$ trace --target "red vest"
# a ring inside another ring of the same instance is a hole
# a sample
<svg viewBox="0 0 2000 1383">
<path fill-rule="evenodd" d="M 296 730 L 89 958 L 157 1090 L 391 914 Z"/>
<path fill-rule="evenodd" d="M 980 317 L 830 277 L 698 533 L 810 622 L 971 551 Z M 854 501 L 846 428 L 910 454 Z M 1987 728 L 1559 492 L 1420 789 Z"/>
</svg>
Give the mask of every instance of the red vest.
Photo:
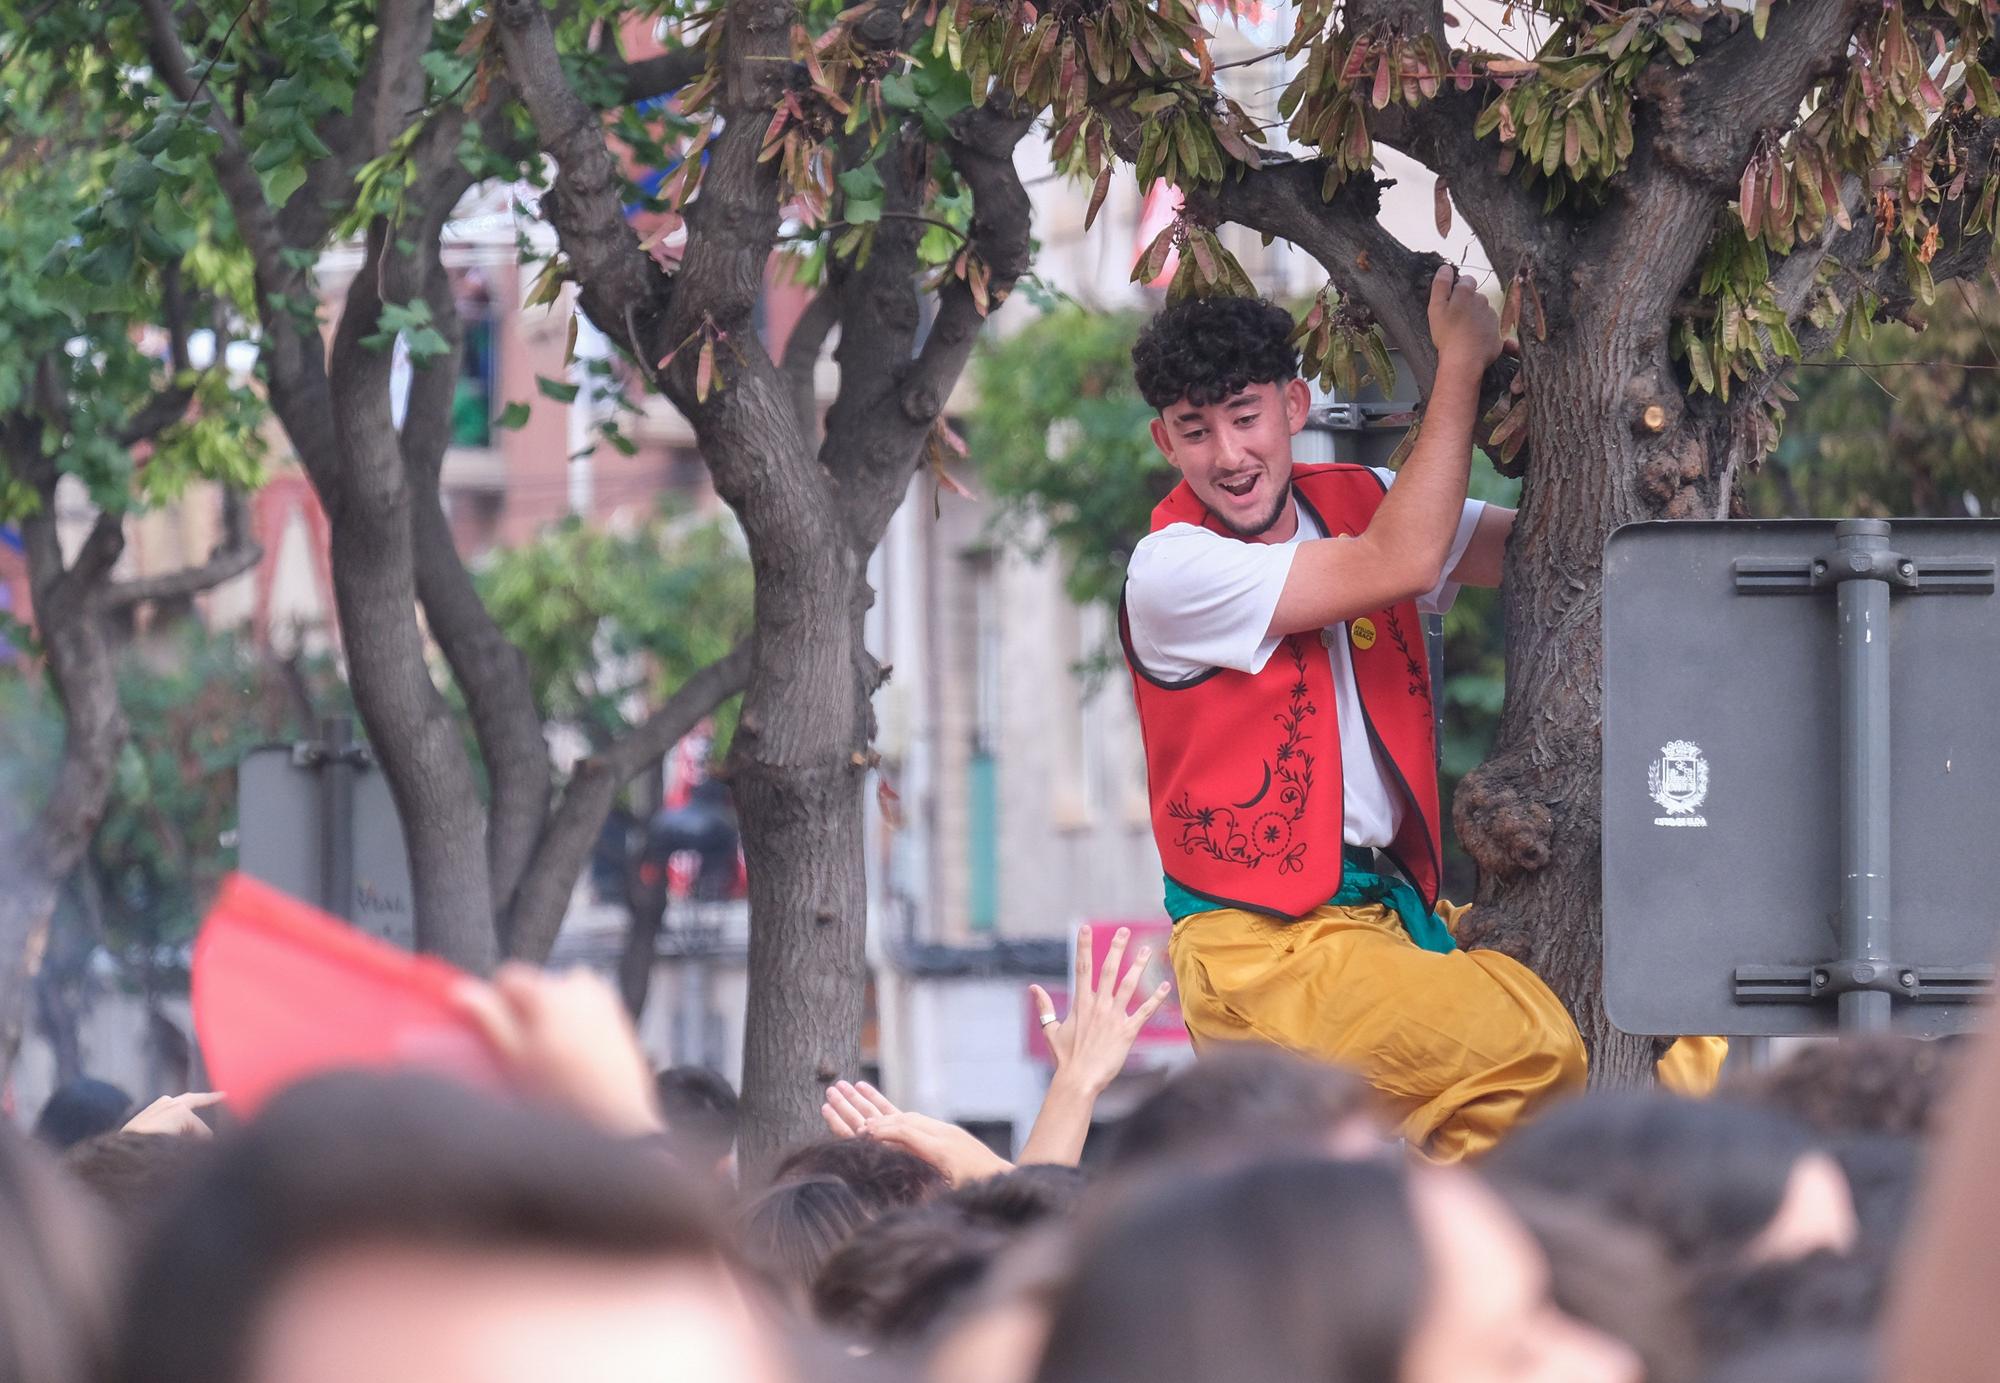
<svg viewBox="0 0 2000 1383">
<path fill-rule="evenodd" d="M 1344 814 L 1341 750 L 1331 663 L 1319 630 L 1287 636 L 1257 675 L 1218 667 L 1177 682 L 1149 675 L 1134 653 L 1122 603 L 1120 630 L 1133 679 L 1146 758 L 1153 828 L 1166 874 L 1188 891 L 1226 905 L 1297 920 L 1330 900 L 1341 888 Z M 1414 601 L 1403 601 L 1347 625 L 1354 676 L 1370 738 L 1403 802 L 1402 822 L 1387 852 L 1433 908 L 1441 885 L 1441 855 L 1435 736 L 1423 629 Z M 1368 526 L 1385 492 L 1379 477 L 1367 467 L 1296 465 L 1292 474 L 1293 494 L 1327 536 L 1356 535 Z M 1231 536 L 1183 482 L 1152 512 L 1152 529 L 1185 521 Z"/>
</svg>

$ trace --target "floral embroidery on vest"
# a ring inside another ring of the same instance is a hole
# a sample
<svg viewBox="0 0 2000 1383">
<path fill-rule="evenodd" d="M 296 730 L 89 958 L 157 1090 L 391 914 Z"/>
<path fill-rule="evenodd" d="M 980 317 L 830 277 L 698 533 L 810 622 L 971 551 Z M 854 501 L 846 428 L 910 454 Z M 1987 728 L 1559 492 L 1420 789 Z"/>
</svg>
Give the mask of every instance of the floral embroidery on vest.
<svg viewBox="0 0 2000 1383">
<path fill-rule="evenodd" d="M 1295 636 L 1284 641 L 1296 671 L 1286 710 L 1273 717 L 1285 734 L 1270 759 L 1264 762 L 1264 784 L 1250 800 L 1230 806 L 1191 806 L 1186 793 L 1167 806 L 1170 816 L 1181 823 L 1178 844 L 1187 855 L 1204 854 L 1218 860 L 1256 868 L 1265 860 L 1275 858 L 1280 875 L 1302 870 L 1309 845 L 1305 838 L 1294 840 L 1294 826 L 1304 816 L 1313 780 L 1314 756 L 1302 747 L 1309 738 L 1304 723 L 1318 714 L 1306 677 L 1304 640 Z M 1277 807 L 1258 812 L 1275 787 Z M 1254 813 L 1245 827 L 1238 813 Z"/>
<path fill-rule="evenodd" d="M 1415 657 L 1395 611 L 1392 607 L 1386 614 L 1387 624 L 1393 641 L 1403 656 L 1409 678 L 1408 694 L 1429 701 L 1429 681 L 1424 668 Z"/>
</svg>

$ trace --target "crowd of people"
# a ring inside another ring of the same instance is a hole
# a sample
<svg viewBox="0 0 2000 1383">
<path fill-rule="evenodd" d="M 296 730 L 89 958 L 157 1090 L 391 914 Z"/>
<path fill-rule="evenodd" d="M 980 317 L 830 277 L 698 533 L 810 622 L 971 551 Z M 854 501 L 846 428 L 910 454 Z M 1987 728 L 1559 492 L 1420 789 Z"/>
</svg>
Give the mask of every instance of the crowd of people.
<svg viewBox="0 0 2000 1383">
<path fill-rule="evenodd" d="M 509 1383 L 551 1379 L 902 1383 L 1482 1383 L 1804 1383 L 1983 1376 L 1983 1350 L 1951 1304 L 1983 1300 L 1984 1264 L 1952 1236 L 1979 1233 L 1984 1148 L 2000 1098 L 2000 1054 L 1888 1037 L 1816 1045 L 1699 1100 L 1652 1092 L 1586 1093 L 1553 1106 L 1480 1159 L 1440 1166 L 1395 1136 L 1376 1091 L 1351 1073 L 1260 1045 L 1216 1049 L 1175 1072 L 1085 1148 L 1096 1098 L 1123 1066 L 1147 1005 L 1119 941 L 1093 976 L 1085 937 L 1073 1010 L 1047 1025 L 1056 1064 L 1048 1100 L 1015 1163 L 952 1124 L 898 1108 L 871 1084 L 841 1081 L 825 1091 L 825 1133 L 767 1167 L 737 1165 L 735 1093 L 712 1072 L 649 1069 L 614 992 L 597 978 L 513 969 L 465 986 L 461 1001 L 503 1060 L 512 1092 L 501 1097 L 412 1071 L 336 1072 L 296 1085 L 240 1121 L 215 1093 L 162 1099 L 133 1116 L 108 1086 L 62 1091 L 30 1135 L 0 1135 L 0 1379 L 8 1383 Z"/>
</svg>

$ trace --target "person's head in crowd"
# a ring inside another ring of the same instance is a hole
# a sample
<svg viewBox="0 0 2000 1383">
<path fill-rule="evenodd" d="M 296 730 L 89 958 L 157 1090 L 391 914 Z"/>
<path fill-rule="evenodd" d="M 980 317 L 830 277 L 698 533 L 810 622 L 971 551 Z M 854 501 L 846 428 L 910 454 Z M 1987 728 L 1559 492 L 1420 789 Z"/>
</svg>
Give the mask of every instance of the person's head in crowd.
<svg viewBox="0 0 2000 1383">
<path fill-rule="evenodd" d="M 1383 1144 L 1369 1107 L 1368 1087 L 1350 1072 L 1260 1044 L 1239 1044 L 1205 1052 L 1201 1060 L 1181 1069 L 1120 1121 L 1107 1158 L 1107 1169 L 1122 1173 L 1180 1163 L 1212 1163 L 1289 1151 L 1358 1157 Z"/>
<path fill-rule="evenodd" d="M 1887 1293 L 1887 1262 L 1873 1254 L 1857 1256 L 1818 1252 L 1799 1259 L 1740 1268 L 1719 1268 L 1699 1276 L 1690 1288 L 1689 1297 L 1703 1357 L 1716 1360 L 1747 1351 L 1773 1336 L 1799 1338 L 1874 1327 Z"/>
<path fill-rule="evenodd" d="M 105 1228 L 81 1195 L 65 1182 L 42 1149 L 17 1136 L 12 1128 L 0 1123 L 0 1379 L 10 1383 L 95 1383 L 101 1376 L 109 1338 L 111 1289 Z"/>
<path fill-rule="evenodd" d="M 1384 1145 L 1370 1109 L 1368 1087 L 1348 1071 L 1258 1043 L 1239 1043 L 1202 1052 L 1202 1059 L 1182 1068 L 1119 1121 L 1106 1162 L 1107 1170 L 1125 1173 L 1185 1163 L 1220 1163 L 1290 1151 L 1357 1157 Z"/>
<path fill-rule="evenodd" d="M 87 1138 L 119 1129 L 135 1110 L 135 1101 L 129 1093 L 109 1082 L 87 1077 L 80 1077 L 64 1083 L 52 1093 L 40 1111 L 34 1126 L 34 1137 L 60 1152 Z"/>
<path fill-rule="evenodd" d="M 433 1078 L 336 1075 L 281 1093 L 246 1130 L 224 1143 L 152 1235 L 133 1277 L 113 1383 L 411 1383 L 446 1378 L 468 1383 L 527 1383 L 551 1378 L 779 1381 L 790 1373 L 722 1259 L 723 1238 L 707 1212 L 714 1194 L 680 1175 L 654 1144 L 606 1136 L 554 1111 L 504 1104 Z"/>
<path fill-rule="evenodd" d="M 1682 1283 L 1653 1234 L 1637 1226 L 1615 1222 L 1590 1207 L 1548 1193 L 1518 1191 L 1504 1198 L 1541 1247 L 1550 1267 L 1552 1297 L 1559 1308 L 1573 1318 L 1625 1343 L 1640 1357 L 1646 1383 L 1692 1383 L 1699 1361 Z"/>
<path fill-rule="evenodd" d="M 1317 1159 L 1268 1162 L 1161 1183 L 1107 1215 L 1080 1243 L 1074 1277 L 1056 1308 L 1038 1383 L 1205 1383 L 1217 1379 L 1255 1379 L 1262 1383 L 1479 1383 L 1501 1379 L 1524 1383 L 1638 1383 L 1641 1365 L 1630 1348 L 1565 1316 L 1551 1300 L 1548 1267 L 1533 1239 L 1491 1191 L 1463 1172 Z"/>
<path fill-rule="evenodd" d="M 1556 1107 L 1503 1142 L 1481 1165 L 1482 1173 L 1502 1188 L 1528 1187 L 1576 1199 L 1615 1219 L 1643 1226 L 1655 1234 L 1672 1260 L 1683 1268 L 1715 1259 L 1757 1262 L 1798 1258 L 1821 1248 L 1843 1253 L 1854 1246 L 1858 1233 L 1852 1196 L 1838 1162 L 1807 1128 L 1773 1111 L 1712 1099 L 1695 1102 L 1658 1093 L 1594 1093 Z"/>
<path fill-rule="evenodd" d="M 937 1168 L 908 1151 L 868 1137 L 824 1140 L 804 1145 L 784 1157 L 773 1174 L 773 1183 L 813 1176 L 831 1176 L 848 1184 L 872 1215 L 920 1204 L 947 1191 L 949 1182 Z"/>
<path fill-rule="evenodd" d="M 1823 1134 L 1894 1134 L 1924 1136 L 1932 1130 L 1934 1115 L 1949 1094 L 1957 1046 L 1949 1041 L 1930 1041 L 1894 1034 L 1863 1034 L 1807 1044 L 1776 1065 L 1729 1078 L 1722 1092 L 1730 1098 L 1779 1110 Z"/>
<path fill-rule="evenodd" d="M 935 1328 L 927 1370 L 933 1383 L 1031 1383 L 1046 1344 L 1051 1318 L 1070 1273 L 1073 1237 L 1065 1225 L 1041 1227 L 1016 1239 L 993 1261 L 978 1288 L 969 1293 L 959 1307 L 945 1316 Z"/>
<path fill-rule="evenodd" d="M 939 1201 L 965 1217 L 969 1222 L 1008 1231 L 1023 1230 L 1066 1217 L 1075 1211 L 1084 1196 L 1085 1174 L 1075 1167 L 1051 1164 L 1033 1164 L 954 1188 Z"/>
<path fill-rule="evenodd" d="M 714 1169 L 719 1178 L 733 1182 L 739 1121 L 739 1100 L 729 1082 L 713 1070 L 694 1066 L 676 1066 L 659 1072 L 655 1080 L 659 1104 L 675 1144 L 689 1160 Z"/>
<path fill-rule="evenodd" d="M 924 1339 L 937 1322 L 962 1303 L 981 1285 L 989 1268 L 1011 1238 L 1008 1232 L 990 1225 L 974 1223 L 952 1206 L 936 1203 L 892 1212 L 869 1223 L 831 1256 L 812 1285 L 812 1311 L 821 1324 L 841 1336 L 868 1345 L 912 1345 Z"/>
<path fill-rule="evenodd" d="M 810 1313 L 809 1290 L 828 1259 L 875 1215 L 846 1182 L 833 1176 L 815 1175 L 776 1183 L 740 1207 L 736 1227 L 743 1256 L 769 1289 L 802 1318 Z"/>
<path fill-rule="evenodd" d="M 199 1136 L 120 1132 L 99 1135 L 71 1146 L 61 1156 L 61 1168 L 96 1201 L 123 1240 L 135 1245 L 213 1152 L 213 1141 Z"/>
<path fill-rule="evenodd" d="M 1260 297 L 1221 295 L 1189 300 L 1163 308 L 1141 331 L 1132 352 L 1137 387 L 1157 415 L 1150 426 L 1155 444 L 1212 514 L 1233 532 L 1249 539 L 1270 530 L 1284 512 L 1292 467 L 1292 437 L 1306 424 L 1311 392 L 1298 375 L 1298 351 L 1291 341 L 1294 323 L 1288 311 Z"/>
</svg>

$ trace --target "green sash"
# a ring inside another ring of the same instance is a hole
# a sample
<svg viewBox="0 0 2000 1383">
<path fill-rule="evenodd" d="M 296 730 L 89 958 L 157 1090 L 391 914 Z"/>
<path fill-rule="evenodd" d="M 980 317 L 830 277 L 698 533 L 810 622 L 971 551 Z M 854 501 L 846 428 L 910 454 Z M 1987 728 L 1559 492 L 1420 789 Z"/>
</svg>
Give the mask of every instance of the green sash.
<svg viewBox="0 0 2000 1383">
<path fill-rule="evenodd" d="M 1375 872 L 1372 852 L 1359 847 L 1347 847 L 1343 852 L 1344 869 L 1340 891 L 1328 901 L 1328 906 L 1341 907 L 1382 904 L 1395 914 L 1413 943 L 1424 950 L 1446 954 L 1457 949 L 1455 941 L 1442 919 L 1426 907 L 1414 886 L 1400 876 Z M 1165 909 L 1175 923 L 1193 914 L 1225 906 L 1194 893 L 1169 877 L 1165 878 Z"/>
</svg>

